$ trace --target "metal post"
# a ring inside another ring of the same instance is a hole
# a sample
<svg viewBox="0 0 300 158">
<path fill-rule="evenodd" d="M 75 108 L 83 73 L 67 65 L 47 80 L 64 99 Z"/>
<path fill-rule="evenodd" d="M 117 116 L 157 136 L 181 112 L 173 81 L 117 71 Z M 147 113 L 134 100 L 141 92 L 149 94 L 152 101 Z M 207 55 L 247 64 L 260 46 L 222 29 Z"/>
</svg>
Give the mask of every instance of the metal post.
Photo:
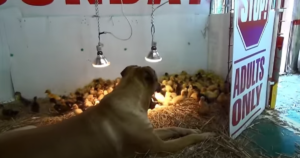
<svg viewBox="0 0 300 158">
<path fill-rule="evenodd" d="M 278 31 L 279 25 L 282 23 L 279 23 L 279 17 L 278 13 L 280 12 L 281 6 L 281 1 L 276 1 L 276 5 L 275 10 L 276 11 L 275 16 L 274 22 L 273 31 L 272 43 L 270 53 L 269 69 L 268 78 L 269 80 L 267 88 L 267 98 L 269 98 L 271 97 L 270 92 L 271 94 L 271 85 L 273 85 L 272 78 L 274 62 L 275 53 L 276 47 L 276 43 L 278 35 Z M 266 99 L 266 104 L 267 108 L 270 108 L 270 99 Z"/>
</svg>

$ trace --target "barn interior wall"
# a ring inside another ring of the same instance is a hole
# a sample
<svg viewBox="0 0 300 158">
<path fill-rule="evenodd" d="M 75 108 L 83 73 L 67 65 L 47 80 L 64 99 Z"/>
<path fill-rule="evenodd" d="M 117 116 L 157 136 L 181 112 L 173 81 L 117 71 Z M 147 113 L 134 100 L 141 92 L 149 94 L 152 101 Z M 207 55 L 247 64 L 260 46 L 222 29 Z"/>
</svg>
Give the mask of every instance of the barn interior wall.
<svg viewBox="0 0 300 158">
<path fill-rule="evenodd" d="M 163 6 L 167 9 L 160 9 L 155 16 L 155 25 L 156 29 L 155 38 L 158 43 L 158 49 L 164 61 L 158 63 L 149 63 L 145 61 L 144 56 L 149 52 L 151 40 L 150 27 L 150 13 L 151 9 L 150 5 L 146 11 L 137 10 L 141 15 L 134 15 L 129 6 L 124 8 L 125 14 L 129 12 L 128 18 L 133 29 L 133 35 L 131 39 L 127 41 L 121 41 L 108 34 L 101 36 L 101 41 L 104 45 L 103 51 L 105 55 L 111 63 L 109 67 L 98 69 L 92 68 L 90 60 L 94 59 L 96 55 L 96 45 L 98 41 L 96 19 L 79 12 L 82 15 L 64 16 L 55 16 L 55 11 L 51 12 L 51 16 L 45 16 L 46 13 L 50 15 L 49 9 L 35 10 L 42 14 L 38 16 L 27 9 L 29 8 L 8 7 L 0 9 L 7 11 L 6 15 L 21 13 L 22 17 L 12 17 L 1 20 L 4 26 L 0 29 L 6 33 L 5 42 L 7 47 L 6 51 L 1 51 L 1 54 L 5 54 L 4 60 L 9 61 L 9 67 L 2 66 L 0 76 L 7 76 L 10 71 L 14 90 L 22 92 L 24 96 L 30 98 L 34 96 L 43 97 L 46 89 L 51 89 L 54 93 L 63 94 L 69 93 L 80 87 L 82 87 L 95 78 L 102 77 L 108 79 L 113 79 L 120 76 L 119 74 L 124 67 L 132 64 L 152 66 L 156 71 L 158 75 L 163 75 L 165 72 L 174 73 L 184 70 L 190 73 L 194 72 L 201 68 L 207 71 L 208 67 L 208 38 L 209 8 L 209 2 L 202 4 L 191 8 L 183 6 L 180 10 L 178 5 L 169 5 Z M 125 18 L 120 15 L 120 5 L 114 12 L 115 16 L 107 16 L 114 11 L 103 12 L 104 16 L 100 18 L 101 30 L 113 32 L 117 36 L 121 38 L 125 38 L 129 36 L 130 32 L 129 26 Z M 3 85 L 9 84 L 9 80 L 1 80 Z M 6 100 L 11 97 L 1 98 L 0 102 Z M 134 9 L 138 6 L 130 7 Z M 175 13 L 176 9 L 180 13 Z"/>
</svg>

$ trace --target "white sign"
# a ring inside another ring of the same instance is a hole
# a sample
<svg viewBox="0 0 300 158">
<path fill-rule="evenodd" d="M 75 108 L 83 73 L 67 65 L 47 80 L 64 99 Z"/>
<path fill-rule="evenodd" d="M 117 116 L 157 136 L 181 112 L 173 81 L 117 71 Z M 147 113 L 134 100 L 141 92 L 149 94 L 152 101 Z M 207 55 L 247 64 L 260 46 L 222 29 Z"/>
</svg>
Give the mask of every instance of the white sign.
<svg viewBox="0 0 300 158">
<path fill-rule="evenodd" d="M 230 137 L 236 138 L 256 117 L 262 113 L 265 108 L 268 76 L 269 64 L 274 18 L 274 12 L 270 10 L 271 0 L 235 0 L 234 30 L 232 78 L 230 116 Z"/>
</svg>

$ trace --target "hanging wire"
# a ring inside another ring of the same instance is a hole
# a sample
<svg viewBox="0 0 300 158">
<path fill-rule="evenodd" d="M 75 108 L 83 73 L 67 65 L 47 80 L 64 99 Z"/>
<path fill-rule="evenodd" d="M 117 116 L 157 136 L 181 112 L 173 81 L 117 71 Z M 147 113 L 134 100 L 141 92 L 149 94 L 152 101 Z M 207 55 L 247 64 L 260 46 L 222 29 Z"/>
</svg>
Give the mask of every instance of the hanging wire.
<svg viewBox="0 0 300 158">
<path fill-rule="evenodd" d="M 154 0 L 152 0 L 152 6 L 151 21 L 151 31 L 152 41 L 152 45 L 154 45 L 154 36 L 155 32 L 154 17 L 154 12 L 159 8 L 164 5 L 168 3 L 170 1 L 167 1 L 161 4 L 155 8 L 154 7 Z"/>
<path fill-rule="evenodd" d="M 167 1 L 163 3 L 156 7 L 153 12 L 154 12 L 159 8 L 164 5 L 168 3 L 170 1 Z M 154 4 L 154 2 L 151 3 Z"/>
<path fill-rule="evenodd" d="M 98 30 L 98 34 L 99 44 L 100 42 L 100 35 L 103 34 L 109 34 L 116 38 L 117 39 L 124 41 L 131 39 L 133 33 L 133 29 L 131 24 L 124 12 L 123 3 L 124 5 L 123 0 L 121 0 L 121 7 L 122 15 L 124 16 L 130 27 L 130 34 L 128 38 L 123 39 L 118 37 L 111 32 L 106 32 L 108 31 L 101 32 L 100 29 L 100 24 L 99 7 L 99 1 L 97 0 L 95 0 L 95 8 L 97 21 Z M 155 8 L 154 7 L 154 0 L 152 0 L 152 5 L 151 22 L 151 27 L 152 43 L 154 42 L 155 27 L 154 22 L 154 12 L 159 8 L 164 5 L 168 3 L 170 1 L 167 1 L 161 4 Z"/>
<path fill-rule="evenodd" d="M 105 32 L 100 32 L 100 23 L 99 8 L 98 6 L 99 4 L 98 0 L 95 0 L 95 7 L 96 15 L 98 26 L 98 38 L 100 43 L 100 35 L 103 34 L 109 34 L 113 36 L 114 37 L 119 40 L 126 41 L 130 39 L 131 39 L 133 32 L 132 26 L 130 22 L 124 12 L 123 4 L 123 0 L 121 0 L 121 7 L 122 15 L 124 16 L 130 27 L 130 33 L 129 37 L 124 39 L 122 38 L 120 38 L 115 35 L 111 32 L 103 31 Z"/>
<path fill-rule="evenodd" d="M 124 41 L 126 41 L 130 39 L 131 39 L 133 33 L 132 24 L 131 26 L 130 22 L 124 12 L 123 4 L 123 0 L 121 0 L 121 7 L 122 15 L 124 16 L 130 27 L 130 34 L 128 38 L 123 39 L 116 36 L 111 32 L 105 32 L 103 33 L 109 34 L 116 38 L 117 39 Z"/>
<path fill-rule="evenodd" d="M 98 4 L 99 4 L 98 0 L 95 0 L 95 9 L 97 21 L 98 31 L 98 35 L 99 45 L 100 43 L 100 34 L 101 36 L 100 27 L 100 20 L 99 11 Z"/>
<path fill-rule="evenodd" d="M 152 45 L 154 45 L 154 36 L 155 32 L 154 17 L 154 10 L 155 12 L 154 4 L 154 0 L 152 0 L 152 6 L 151 21 L 151 31 L 152 41 Z"/>
</svg>

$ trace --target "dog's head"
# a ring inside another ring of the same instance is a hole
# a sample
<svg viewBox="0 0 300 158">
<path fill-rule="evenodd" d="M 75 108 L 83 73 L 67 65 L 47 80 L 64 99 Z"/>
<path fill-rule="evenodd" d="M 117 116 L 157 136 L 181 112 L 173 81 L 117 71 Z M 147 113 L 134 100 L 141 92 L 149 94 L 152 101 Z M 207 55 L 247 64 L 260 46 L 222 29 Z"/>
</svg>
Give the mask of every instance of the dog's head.
<svg viewBox="0 0 300 158">
<path fill-rule="evenodd" d="M 127 66 L 121 73 L 122 78 L 127 78 L 136 79 L 142 83 L 146 89 L 150 90 L 152 94 L 153 93 L 156 91 L 161 91 L 161 87 L 156 74 L 155 70 L 148 66 L 142 67 L 135 65 L 129 65 L 131 66 Z"/>
</svg>

